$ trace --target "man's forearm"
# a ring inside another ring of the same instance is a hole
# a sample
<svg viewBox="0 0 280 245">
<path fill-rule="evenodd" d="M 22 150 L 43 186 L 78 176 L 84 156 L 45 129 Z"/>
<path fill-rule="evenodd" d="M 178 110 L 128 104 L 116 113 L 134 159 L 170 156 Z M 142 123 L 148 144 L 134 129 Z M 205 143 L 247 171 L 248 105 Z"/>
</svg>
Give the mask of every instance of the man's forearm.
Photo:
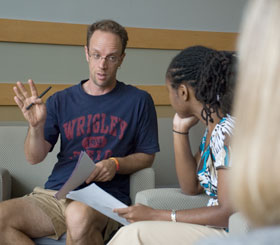
<svg viewBox="0 0 280 245">
<path fill-rule="evenodd" d="M 119 168 L 118 173 L 123 174 L 131 174 L 139 170 L 144 168 L 151 167 L 154 160 L 155 154 L 138 153 L 134 153 L 125 157 L 117 157 L 116 159 L 118 160 L 119 164 Z"/>
<path fill-rule="evenodd" d="M 39 127 L 33 128 L 35 127 L 29 127 L 27 136 L 25 140 L 24 147 L 25 155 L 28 162 L 32 164 L 36 164 L 40 162 L 45 158 L 49 151 L 51 147 L 51 146 L 44 138 L 44 127 Z"/>
</svg>

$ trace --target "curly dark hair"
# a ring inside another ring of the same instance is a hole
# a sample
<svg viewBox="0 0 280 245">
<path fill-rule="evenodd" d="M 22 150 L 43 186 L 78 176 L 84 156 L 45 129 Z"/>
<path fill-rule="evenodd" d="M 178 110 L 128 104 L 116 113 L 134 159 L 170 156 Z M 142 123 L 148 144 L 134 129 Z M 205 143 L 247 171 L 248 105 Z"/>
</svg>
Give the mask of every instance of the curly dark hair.
<svg viewBox="0 0 280 245">
<path fill-rule="evenodd" d="M 178 88 L 180 84 L 185 83 L 191 86 L 194 90 L 196 98 L 199 101 L 203 104 L 203 108 L 201 112 L 201 116 L 207 122 L 213 122 L 212 113 L 216 113 L 220 119 L 221 117 L 231 113 L 233 98 L 233 94 L 235 82 L 235 70 L 234 72 L 236 58 L 234 52 L 226 51 L 219 51 L 202 46 L 193 46 L 183 50 L 176 56 L 172 60 L 167 70 L 166 76 L 171 83 L 171 85 L 174 89 Z M 224 115 L 220 115 L 220 110 L 221 112 Z"/>
<path fill-rule="evenodd" d="M 121 40 L 122 44 L 122 54 L 123 54 L 126 48 L 128 40 L 128 35 L 126 29 L 118 23 L 114 21 L 109 19 L 105 19 L 94 23 L 92 25 L 88 26 L 87 35 L 87 48 L 89 48 L 90 39 L 95 31 L 99 30 L 107 32 L 110 32 L 119 36 Z"/>
</svg>

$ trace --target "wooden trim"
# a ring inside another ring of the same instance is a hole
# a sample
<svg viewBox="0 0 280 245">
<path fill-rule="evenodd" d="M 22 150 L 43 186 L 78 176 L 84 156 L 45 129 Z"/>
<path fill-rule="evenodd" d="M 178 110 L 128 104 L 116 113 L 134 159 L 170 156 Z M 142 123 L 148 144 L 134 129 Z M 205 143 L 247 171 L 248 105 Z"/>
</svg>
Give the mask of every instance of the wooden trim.
<svg viewBox="0 0 280 245">
<path fill-rule="evenodd" d="M 149 93 L 150 93 L 153 98 L 154 102 L 156 106 L 161 105 L 170 105 L 168 94 L 166 87 L 162 85 L 134 85 L 137 87 L 141 89 L 145 90 Z M 16 105 L 13 98 L 14 96 L 13 88 L 16 84 L 8 83 L 0 83 L 0 106 L 9 106 Z M 44 98 L 46 101 L 46 98 L 56 92 L 64 89 L 68 87 L 72 86 L 72 84 L 36 84 L 39 93 L 44 90 L 49 86 L 52 86 L 52 88 L 47 94 Z"/>
<path fill-rule="evenodd" d="M 57 23 L 53 22 L 30 21 L 22 20 L 0 19 L 0 41 L 9 42 L 31 43 L 48 44 L 74 45 L 84 45 L 86 42 L 86 25 L 78 24 Z"/>
<path fill-rule="evenodd" d="M 180 50 L 193 45 L 203 45 L 222 50 L 234 50 L 238 33 L 226 32 L 191 31 L 185 30 L 174 30 L 162 29 L 142 28 L 126 27 L 129 37 L 128 48 L 159 49 Z M 85 45 L 86 41 L 86 33 L 87 25 L 83 24 L 58 23 L 52 22 L 30 21 L 24 20 L 0 19 L 0 41 L 5 42 L 35 43 L 42 44 L 75 45 Z"/>
<path fill-rule="evenodd" d="M 195 31 L 181 30 L 153 29 L 144 28 L 127 28 L 131 43 L 129 43 L 131 48 L 159 49 L 172 50 L 181 50 L 187 47 L 195 45 L 202 45 L 214 48 L 220 50 L 235 50 L 235 45 L 237 38 L 238 33 L 218 32 Z"/>
</svg>

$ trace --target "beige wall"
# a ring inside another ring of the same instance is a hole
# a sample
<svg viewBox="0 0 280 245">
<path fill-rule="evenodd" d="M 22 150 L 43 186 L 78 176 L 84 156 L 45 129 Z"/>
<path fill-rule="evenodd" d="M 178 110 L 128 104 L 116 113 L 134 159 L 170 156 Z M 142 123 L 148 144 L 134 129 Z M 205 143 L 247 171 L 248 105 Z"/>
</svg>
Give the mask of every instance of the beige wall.
<svg viewBox="0 0 280 245">
<path fill-rule="evenodd" d="M 164 86 L 166 69 L 171 59 L 183 48 L 190 45 L 201 44 L 221 49 L 234 49 L 243 7 L 247 0 L 216 0 L 206 1 L 188 0 L 184 1 L 178 0 L 170 1 L 166 0 L 136 1 L 132 0 L 116 1 L 111 0 L 105 1 L 86 0 L 82 4 L 75 0 L 48 1 L 26 0 L 9 0 L 2 4 L 0 10 L 0 17 L 12 20 L 50 21 L 48 22 L 87 24 L 102 18 L 113 18 L 125 26 L 133 27 L 130 32 L 130 39 L 132 43 L 127 50 L 127 55 L 118 75 L 119 80 L 136 85 L 160 85 Z M 0 19 L 0 65 L 1 69 L 0 84 L 0 90 L 3 83 L 15 83 L 18 79 L 24 82 L 31 78 L 40 84 L 74 84 L 88 77 L 88 71 L 81 42 L 81 29 L 73 31 L 73 26 L 66 30 L 65 25 L 55 25 L 55 31 L 49 23 L 40 23 L 38 28 L 30 28 L 29 24 L 34 27 L 35 22 L 30 22 L 27 26 L 21 21 L 14 23 Z M 157 154 L 154 166 L 156 173 L 156 186 L 174 186 L 178 185 L 175 171 L 172 132 L 172 119 L 174 112 L 170 105 L 156 105 L 159 127 L 159 135 L 161 152 Z M 0 104 L 0 134 L 2 145 L 1 156 L 14 159 L 24 159 L 24 155 L 17 155 L 18 149 L 22 150 L 26 127 L 13 126 L 7 135 L 5 125 L 24 124 L 24 120 L 16 105 Z M 36 166 L 21 165 L 19 160 L 11 164 L 8 159 L 5 166 L 12 172 L 15 196 L 30 190 L 32 186 L 45 180 L 53 166 L 53 162 Z M 193 151 L 197 150 L 200 138 L 203 131 L 203 126 L 199 124 L 190 133 Z M 54 34 L 56 30 L 64 41 L 59 45 L 54 42 L 58 35 Z M 8 137 L 11 141 L 11 145 L 7 145 L 4 140 Z M 11 91 L 0 91 L 1 92 L 10 96 Z M 166 96 L 166 93 L 155 94 L 159 97 Z M 72 41 L 78 37 L 78 45 Z M 46 32 L 41 26 L 47 26 Z M 138 29 L 134 27 L 148 28 L 146 29 Z"/>
</svg>

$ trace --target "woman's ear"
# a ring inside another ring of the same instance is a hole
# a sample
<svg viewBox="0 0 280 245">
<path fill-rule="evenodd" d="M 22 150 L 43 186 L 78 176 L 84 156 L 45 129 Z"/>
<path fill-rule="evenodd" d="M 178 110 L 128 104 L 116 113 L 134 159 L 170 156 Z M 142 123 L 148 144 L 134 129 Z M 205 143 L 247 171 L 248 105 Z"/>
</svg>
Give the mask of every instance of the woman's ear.
<svg viewBox="0 0 280 245">
<path fill-rule="evenodd" d="M 190 96 L 188 87 L 184 84 L 181 84 L 178 89 L 178 93 L 179 97 L 183 99 L 185 101 L 189 100 L 189 96 Z"/>
</svg>

